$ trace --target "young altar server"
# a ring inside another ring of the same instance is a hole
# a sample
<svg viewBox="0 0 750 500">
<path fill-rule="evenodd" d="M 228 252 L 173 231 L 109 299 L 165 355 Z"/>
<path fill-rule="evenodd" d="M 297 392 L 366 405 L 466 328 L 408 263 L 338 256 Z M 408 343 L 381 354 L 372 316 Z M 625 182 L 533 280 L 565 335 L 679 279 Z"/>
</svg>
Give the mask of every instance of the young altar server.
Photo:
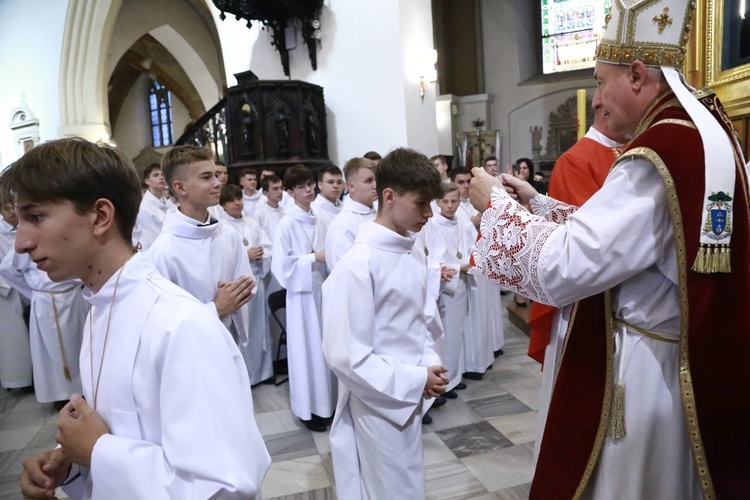
<svg viewBox="0 0 750 500">
<path fill-rule="evenodd" d="M 258 223 L 251 217 L 243 216 L 243 196 L 241 188 L 235 185 L 225 185 L 221 190 L 220 204 L 224 211 L 223 221 L 236 230 L 240 236 L 253 273 L 256 278 L 255 297 L 241 310 L 246 314 L 249 327 L 247 344 L 240 343 L 239 347 L 247 365 L 251 386 L 273 377 L 272 345 L 266 303 L 267 297 L 265 285 L 265 277 L 270 274 L 271 260 L 271 241 Z"/>
<path fill-rule="evenodd" d="M 438 323 L 427 317 L 428 301 L 424 255 L 412 254 L 413 232 L 420 231 L 432 214 L 430 202 L 440 191 L 440 177 L 430 161 L 423 154 L 407 149 L 396 149 L 383 158 L 378 167 L 377 178 L 379 208 L 376 220 L 361 225 L 353 248 L 343 256 L 324 285 L 324 353 L 340 383 L 340 395 L 330 437 L 337 494 L 346 499 L 398 498 L 425 499 L 425 480 L 421 422 L 423 397 L 434 397 L 444 392 L 447 379 L 433 339 L 442 334 Z"/>
<path fill-rule="evenodd" d="M 92 307 L 86 323 L 81 354 L 83 397 L 75 394 L 59 415 L 57 440 L 61 447 L 26 458 L 20 480 L 21 492 L 28 498 L 53 498 L 55 488 L 65 481 L 64 491 L 72 498 L 255 498 L 271 461 L 254 420 L 251 392 L 243 360 L 228 332 L 214 315 L 207 314 L 196 299 L 161 276 L 145 256 L 134 251 L 130 238 L 140 203 L 140 183 L 134 167 L 123 151 L 107 145 L 96 145 L 77 137 L 45 143 L 28 152 L 0 177 L 0 191 L 15 194 L 20 218 L 15 249 L 28 254 L 56 281 L 80 279 L 85 285 L 84 295 Z"/>
<path fill-rule="evenodd" d="M 498 315 L 497 310 L 486 314 L 484 310 L 486 306 L 480 295 L 479 281 L 484 277 L 471 275 L 472 285 L 468 290 L 469 300 L 469 310 L 464 338 L 464 368 L 467 378 L 481 378 L 486 371 L 494 362 L 495 358 L 493 354 L 495 342 L 493 333 L 498 333 L 497 320 L 488 324 L 496 327 L 485 329 L 484 323 L 490 315 L 495 319 Z M 469 199 L 472 174 L 464 167 L 456 167 L 451 172 L 451 180 L 458 187 L 460 200 L 459 208 L 456 213 L 459 222 L 469 233 L 471 243 L 475 242 L 478 234 L 477 229 L 482 216 L 471 204 Z M 502 319 L 502 309 L 498 307 L 500 319 Z M 504 332 L 500 329 L 500 333 Z"/>
<path fill-rule="evenodd" d="M 35 393 L 37 401 L 41 403 L 52 403 L 58 411 L 72 394 L 81 391 L 81 375 L 79 367 L 79 357 L 85 320 L 89 308 L 81 293 L 81 281 L 72 279 L 53 281 L 47 274 L 46 260 L 41 255 L 38 262 L 29 255 L 10 250 L 0 265 L 0 274 L 7 283 L 31 301 L 29 333 Z"/>
<path fill-rule="evenodd" d="M 219 204 L 221 188 L 211 150 L 189 145 L 175 147 L 162 157 L 162 167 L 168 186 L 176 195 L 179 201 L 179 208 L 170 210 L 165 217 L 162 231 L 146 254 L 163 276 L 190 293 L 221 319 L 239 343 L 247 344 L 249 334 L 246 314 L 240 309 L 252 298 L 254 280 L 247 254 L 238 233 L 209 215 L 208 208 Z"/>
<path fill-rule="evenodd" d="M 284 186 L 295 203 L 289 206 L 274 235 L 272 269 L 277 281 L 287 290 L 286 309 L 287 349 L 291 406 L 293 413 L 300 418 L 307 428 L 316 432 L 323 432 L 327 429 L 325 420 L 333 415 L 334 407 L 333 376 L 323 356 L 321 333 L 321 287 L 326 277 L 325 254 L 321 226 L 310 208 L 314 195 L 314 184 L 311 172 L 305 167 L 299 164 L 288 169 L 284 177 Z"/>
<path fill-rule="evenodd" d="M 445 365 L 448 369 L 447 376 L 450 380 L 445 397 L 452 399 L 458 397 L 453 389 L 463 389 L 467 386 L 460 381 L 465 368 L 465 339 L 467 335 L 466 330 L 471 327 L 469 311 L 469 294 L 472 288 L 476 288 L 475 280 L 469 273 L 471 267 L 469 263 L 470 250 L 475 240 L 471 230 L 457 215 L 460 201 L 458 188 L 455 184 L 442 182 L 442 194 L 436 200 L 440 213 L 430 219 L 423 231 L 425 244 L 429 251 L 427 258 L 432 266 L 444 266 L 457 272 L 442 288 L 437 301 L 444 331 L 444 355 Z"/>
<path fill-rule="evenodd" d="M 161 231 L 162 226 L 167 210 L 177 207 L 165 195 L 166 187 L 166 183 L 159 164 L 153 164 L 145 168 L 143 176 L 143 182 L 149 187 L 144 194 L 140 206 L 138 216 L 136 222 L 136 226 L 139 230 L 139 235 L 138 239 L 135 243 L 140 242 L 143 250 L 148 249 Z"/>
<path fill-rule="evenodd" d="M 320 191 L 313 202 L 312 207 L 314 213 L 324 228 L 324 237 L 330 223 L 341 210 L 342 206 L 341 200 L 339 199 L 343 192 L 344 184 L 341 170 L 336 166 L 331 164 L 320 168 L 318 171 L 318 179 L 317 186 Z"/>
<path fill-rule="evenodd" d="M 242 188 L 242 195 L 244 207 L 243 212 L 244 216 L 251 216 L 254 212 L 256 206 L 263 201 L 263 196 L 261 192 L 257 190 L 258 183 L 256 170 L 252 169 L 244 169 L 240 175 L 239 182 Z"/>
<path fill-rule="evenodd" d="M 354 243 L 359 226 L 361 224 L 375 219 L 376 214 L 372 204 L 377 200 L 376 181 L 376 166 L 373 161 L 365 158 L 352 158 L 344 165 L 344 170 L 349 196 L 345 198 L 340 212 L 329 225 L 325 238 L 326 263 L 330 272 L 338 261 Z"/>
<path fill-rule="evenodd" d="M 273 176 L 278 177 L 278 176 L 274 169 L 267 167 L 262 167 L 256 170 L 260 171 L 259 178 L 259 184 L 261 185 L 261 189 L 259 190 L 263 196 L 267 196 L 267 192 L 263 187 L 263 180 L 267 177 Z M 293 200 L 286 191 L 282 189 L 281 193 L 281 197 L 278 203 L 280 207 L 285 208 L 289 205 L 294 203 Z"/>
<path fill-rule="evenodd" d="M 282 199 L 283 187 L 283 183 L 281 179 L 274 174 L 263 178 L 261 182 L 265 195 L 264 199 L 256 207 L 254 217 L 260 224 L 270 239 L 272 240 L 276 229 L 284 214 L 284 209 L 280 204 Z"/>
<path fill-rule="evenodd" d="M 4 388 L 9 389 L 27 387 L 32 386 L 32 365 L 29 332 L 23 316 L 24 300 L 20 293 L 8 284 L 0 275 L 0 317 L 2 321 L 0 325 L 0 385 Z M 14 246 L 18 219 L 11 199 L 0 204 L 0 260 L 9 253 L 15 253 Z"/>
</svg>

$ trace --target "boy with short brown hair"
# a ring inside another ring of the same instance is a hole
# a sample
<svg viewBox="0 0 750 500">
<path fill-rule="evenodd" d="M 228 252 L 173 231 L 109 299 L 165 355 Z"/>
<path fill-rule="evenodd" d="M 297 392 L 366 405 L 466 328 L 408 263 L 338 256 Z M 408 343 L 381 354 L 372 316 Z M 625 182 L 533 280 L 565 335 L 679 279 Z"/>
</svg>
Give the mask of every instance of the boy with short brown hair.
<svg viewBox="0 0 750 500">
<path fill-rule="evenodd" d="M 297 165 L 288 169 L 284 177 L 284 186 L 295 203 L 286 208 L 286 212 L 274 234 L 272 267 L 273 275 L 286 290 L 287 346 L 291 407 L 294 414 L 299 417 L 307 428 L 315 432 L 325 432 L 328 419 L 333 415 L 335 400 L 332 374 L 324 359 L 321 343 L 321 287 L 327 276 L 322 228 L 310 208 L 314 195 L 314 184 L 311 172 L 304 165 Z"/>
<path fill-rule="evenodd" d="M 425 485 L 421 421 L 424 397 L 435 397 L 444 392 L 448 380 L 435 344 L 442 331 L 434 300 L 426 291 L 427 271 L 424 256 L 412 251 L 415 232 L 419 232 L 432 214 L 430 203 L 440 190 L 439 173 L 423 154 L 407 149 L 396 149 L 384 157 L 377 168 L 378 215 L 375 221 L 364 223 L 359 229 L 354 245 L 341 259 L 323 287 L 324 354 L 340 383 L 340 396 L 330 438 L 337 493 L 342 499 L 391 498 L 396 491 L 401 498 L 419 499 L 425 497 Z"/>
<path fill-rule="evenodd" d="M 84 331 L 81 359 L 83 377 L 83 396 L 74 394 L 59 416 L 57 440 L 61 447 L 26 458 L 20 480 L 22 494 L 29 498 L 51 498 L 60 484 L 70 498 L 201 498 L 233 496 L 257 497 L 270 460 L 253 417 L 252 395 L 241 356 L 226 330 L 214 316 L 205 314 L 194 297 L 162 277 L 144 255 L 134 252 L 131 239 L 140 200 L 140 181 L 130 161 L 121 149 L 74 138 L 49 142 L 31 150 L 0 176 L 0 193 L 15 196 L 20 219 L 15 248 L 41 264 L 53 280 L 80 279 L 85 285 L 84 297 L 92 306 Z"/>
<path fill-rule="evenodd" d="M 217 168 L 210 150 L 188 145 L 175 147 L 162 157 L 162 169 L 167 180 L 169 189 L 174 192 L 180 203 L 179 208 L 168 212 L 163 222 L 162 231 L 146 254 L 163 276 L 189 292 L 216 314 L 240 342 L 246 343 L 248 325 L 240 310 L 253 297 L 254 277 L 238 234 L 210 216 L 208 208 L 218 206 L 221 189 Z"/>
</svg>

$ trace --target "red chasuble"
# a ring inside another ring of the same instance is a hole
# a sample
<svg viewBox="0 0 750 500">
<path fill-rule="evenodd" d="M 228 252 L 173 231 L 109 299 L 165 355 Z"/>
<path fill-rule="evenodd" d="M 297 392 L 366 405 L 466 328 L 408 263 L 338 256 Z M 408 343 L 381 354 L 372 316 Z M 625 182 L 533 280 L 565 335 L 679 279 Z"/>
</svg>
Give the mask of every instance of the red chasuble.
<svg viewBox="0 0 750 500">
<path fill-rule="evenodd" d="M 748 212 L 747 180 L 739 155 L 736 164 L 737 178 L 733 195 L 734 222 L 731 243 L 731 273 L 700 274 L 691 270 L 699 249 L 699 233 L 704 203 L 704 153 L 700 135 L 672 93 L 668 92 L 656 100 L 638 127 L 635 138 L 623 155 L 648 158 L 662 174 L 672 218 L 678 264 L 681 327 L 679 376 L 688 434 L 698 475 L 705 495 L 712 498 L 750 498 L 750 392 L 750 315 L 746 312 L 750 301 L 750 216 Z M 609 424 L 613 378 L 611 373 L 614 343 L 607 319 L 608 310 L 601 295 L 598 304 L 582 300 L 575 310 L 552 400 L 530 498 L 535 499 L 564 499 L 577 497 L 583 492 L 597 461 Z M 715 96 L 705 95 L 700 99 L 716 116 L 720 106 Z M 720 123 L 728 130 L 728 123 L 719 116 Z"/>
</svg>

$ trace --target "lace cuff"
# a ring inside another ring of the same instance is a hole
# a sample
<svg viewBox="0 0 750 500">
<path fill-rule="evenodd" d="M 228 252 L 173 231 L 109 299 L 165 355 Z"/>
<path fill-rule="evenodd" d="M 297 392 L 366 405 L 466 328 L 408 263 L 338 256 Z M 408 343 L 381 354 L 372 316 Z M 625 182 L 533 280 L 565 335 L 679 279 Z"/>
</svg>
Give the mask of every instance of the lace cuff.
<svg viewBox="0 0 750 500">
<path fill-rule="evenodd" d="M 578 207 L 564 203 L 548 196 L 540 194 L 530 199 L 531 209 L 533 213 L 542 217 L 547 221 L 559 224 L 563 224 L 571 214 L 578 210 Z"/>
<path fill-rule="evenodd" d="M 513 200 L 504 190 L 493 188 L 489 207 L 483 214 L 480 226 L 480 235 L 472 251 L 472 260 L 483 277 L 503 287 L 545 304 L 556 305 L 547 290 L 543 275 L 543 263 L 546 259 L 550 245 L 565 229 L 558 224 L 546 221 L 541 217 L 530 213 Z"/>
</svg>

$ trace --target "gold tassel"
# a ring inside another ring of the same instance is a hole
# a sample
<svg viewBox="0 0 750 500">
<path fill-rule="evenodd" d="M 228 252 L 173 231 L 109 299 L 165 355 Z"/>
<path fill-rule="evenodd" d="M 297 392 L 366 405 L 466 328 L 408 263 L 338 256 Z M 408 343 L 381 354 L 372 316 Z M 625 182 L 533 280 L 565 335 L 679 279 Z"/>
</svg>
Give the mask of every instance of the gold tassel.
<svg viewBox="0 0 750 500">
<path fill-rule="evenodd" d="M 67 381 L 72 381 L 72 377 L 68 366 L 67 365 L 64 365 L 64 374 Z"/>
<path fill-rule="evenodd" d="M 701 244 L 699 248 L 695 261 L 691 269 L 696 272 L 704 274 L 717 273 L 731 273 L 731 249 L 727 244 L 711 245 Z"/>
<path fill-rule="evenodd" d="M 692 270 L 698 273 L 706 273 L 706 248 L 704 244 L 700 244 L 696 258 L 694 263 L 692 267 Z"/>
<path fill-rule="evenodd" d="M 619 381 L 615 384 L 610 423 L 610 435 L 614 441 L 620 441 L 625 438 L 626 434 L 625 421 L 625 391 L 624 382 Z"/>
<path fill-rule="evenodd" d="M 730 249 L 729 245 L 721 245 L 721 250 L 720 257 L 719 268 L 718 272 L 725 273 L 731 273 L 731 256 Z"/>
</svg>

